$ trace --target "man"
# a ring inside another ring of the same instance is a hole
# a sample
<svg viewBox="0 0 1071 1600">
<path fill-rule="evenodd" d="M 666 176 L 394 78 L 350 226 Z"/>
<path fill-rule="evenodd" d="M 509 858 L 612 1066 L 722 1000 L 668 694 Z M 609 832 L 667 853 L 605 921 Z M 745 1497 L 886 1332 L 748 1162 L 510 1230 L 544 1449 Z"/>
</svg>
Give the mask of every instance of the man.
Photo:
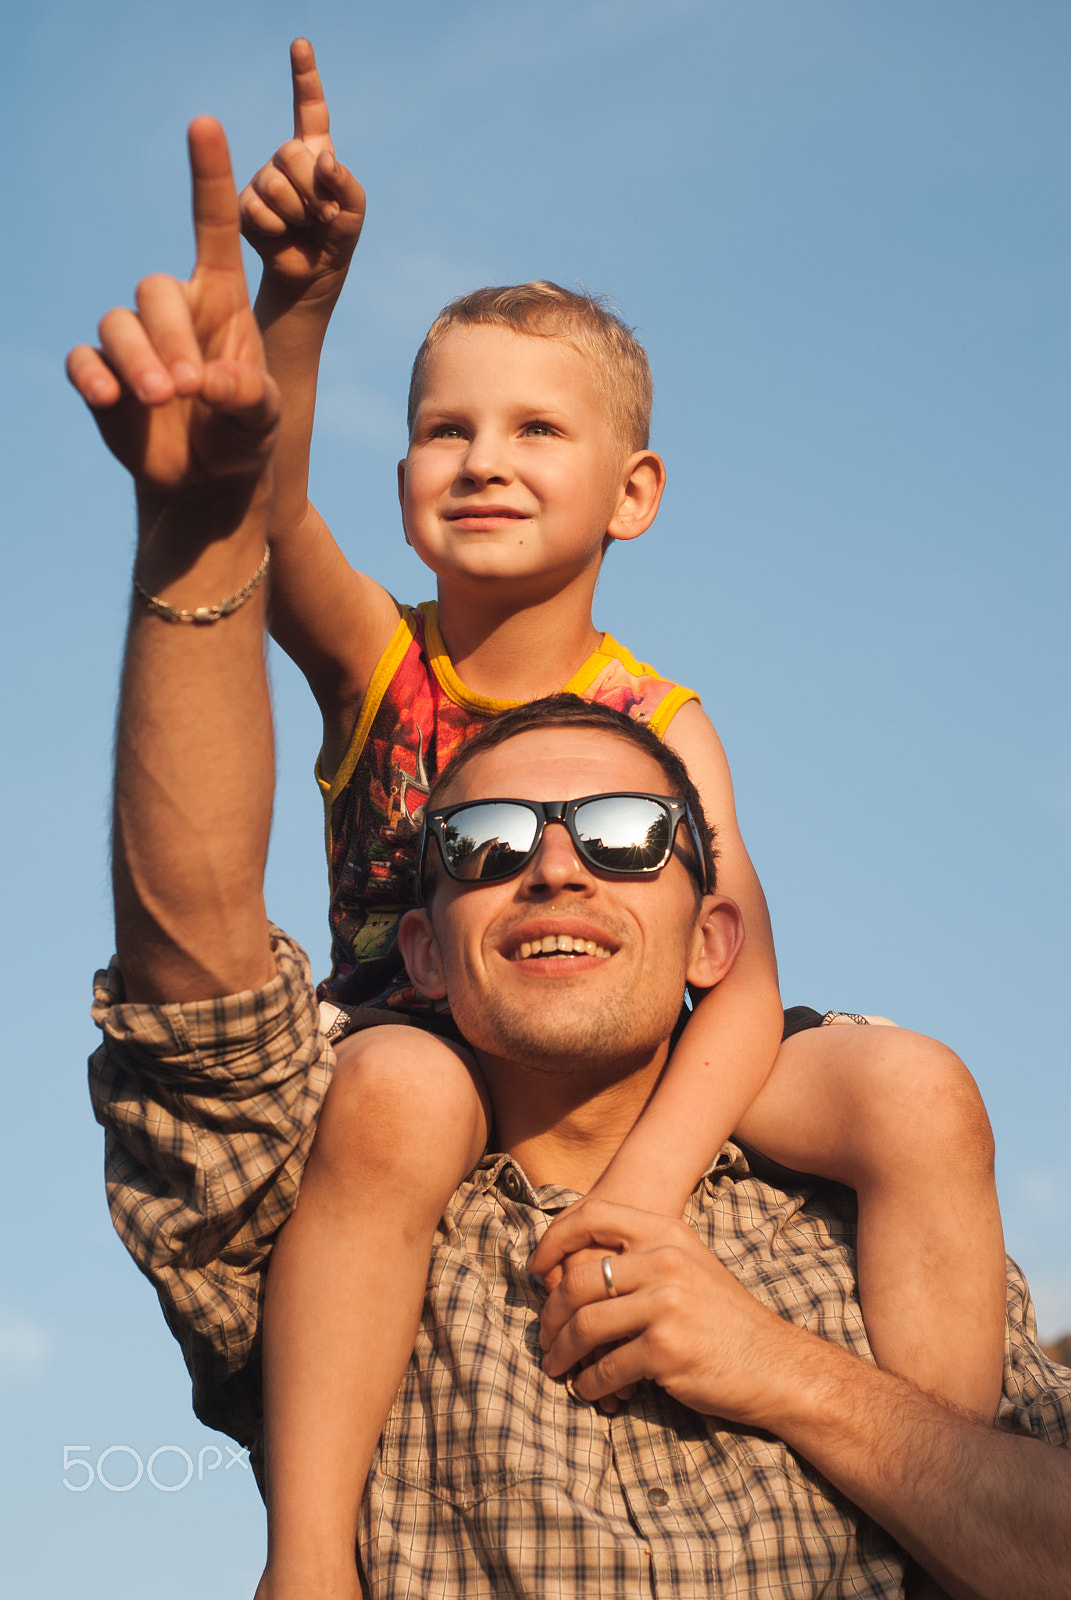
<svg viewBox="0 0 1071 1600">
<path fill-rule="evenodd" d="M 868 1365 L 852 1280 L 850 1220 L 840 1201 L 762 1185 L 729 1147 L 695 1195 L 685 1224 L 589 1202 L 558 1222 L 560 1248 L 596 1252 L 572 1267 L 546 1300 L 528 1265 L 548 1218 L 582 1193 L 634 1120 L 662 1069 L 684 982 L 713 984 L 733 960 L 739 929 L 731 903 L 696 891 L 695 842 L 677 825 L 669 860 L 643 877 L 616 875 L 552 817 L 516 876 L 475 884 L 444 875 L 431 848 L 431 908 L 406 922 L 406 954 L 415 982 L 445 992 L 487 1075 L 499 1149 L 458 1192 L 440 1227 L 418 1347 L 385 1430 L 363 1509 L 360 1560 L 372 1594 L 899 1594 L 904 1561 L 896 1540 L 954 1595 L 1041 1599 L 1071 1594 L 1071 1454 L 1022 1436 L 1071 1441 L 1071 1394 L 1028 1341 L 1022 1285 L 1010 1292 L 1011 1354 L 1003 1415 L 1019 1434 L 993 1432 Z M 117 745 L 115 848 L 118 964 L 97 990 L 106 1043 L 93 1064 L 94 1101 L 109 1130 L 109 1183 L 116 1224 L 155 1283 L 193 1371 L 199 1414 L 252 1443 L 258 1432 L 255 1328 L 270 1242 L 291 1210 L 330 1068 L 301 954 L 267 925 L 261 892 L 272 794 L 270 713 L 263 664 L 262 552 L 278 397 L 266 373 L 242 278 L 234 190 L 221 129 L 204 119 L 190 129 L 199 262 L 188 286 L 151 278 L 139 288 L 138 313 L 112 312 L 101 326 L 106 359 L 85 347 L 71 353 L 70 374 L 137 483 L 141 529 L 136 580 L 147 600 L 131 616 Z M 508 793 L 536 803 L 629 791 L 669 795 L 665 768 L 624 726 L 572 726 L 539 721 L 472 754 L 437 799 L 457 804 Z M 612 958 L 587 957 L 567 983 L 530 974 L 514 956 L 546 923 L 579 918 Z M 588 1403 L 645 1380 L 634 1399 L 605 1413 Z M 162 357 L 173 375 L 163 404 L 147 376 Z M 570 1390 L 561 1377 L 592 1354 Z"/>
</svg>

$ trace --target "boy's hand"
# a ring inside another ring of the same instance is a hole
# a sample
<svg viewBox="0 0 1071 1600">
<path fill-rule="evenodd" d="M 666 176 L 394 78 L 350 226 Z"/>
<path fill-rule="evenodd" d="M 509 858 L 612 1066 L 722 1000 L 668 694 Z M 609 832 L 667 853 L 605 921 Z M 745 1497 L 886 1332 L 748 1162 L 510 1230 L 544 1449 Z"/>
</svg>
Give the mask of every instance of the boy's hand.
<svg viewBox="0 0 1071 1600">
<path fill-rule="evenodd" d="M 266 370 L 260 334 L 250 307 L 241 256 L 237 198 L 224 131 L 216 120 L 203 116 L 192 123 L 188 134 L 197 261 L 188 283 L 160 274 L 141 281 L 136 292 L 138 311 L 120 307 L 107 313 L 99 325 L 100 349 L 80 345 L 67 356 L 68 377 L 92 411 L 107 446 L 148 494 L 173 493 L 228 479 L 238 485 L 255 483 L 269 463 L 279 412 L 278 388 Z"/>
<path fill-rule="evenodd" d="M 242 232 L 263 260 L 265 275 L 289 295 L 334 298 L 341 288 L 365 218 L 365 191 L 350 172 L 337 162 L 329 130 L 329 114 L 311 43 L 299 38 L 290 46 L 294 109 L 294 135 L 254 177 L 240 195 Z"/>
</svg>

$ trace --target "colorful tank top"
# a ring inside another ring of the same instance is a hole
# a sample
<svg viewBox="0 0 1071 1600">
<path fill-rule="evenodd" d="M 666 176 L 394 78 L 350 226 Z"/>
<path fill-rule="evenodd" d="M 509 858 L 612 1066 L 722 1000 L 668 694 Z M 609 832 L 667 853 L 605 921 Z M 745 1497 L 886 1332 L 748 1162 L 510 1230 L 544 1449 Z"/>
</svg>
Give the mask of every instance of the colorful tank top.
<svg viewBox="0 0 1071 1600">
<path fill-rule="evenodd" d="M 458 679 L 440 633 L 435 602 L 426 602 L 416 609 L 404 608 L 397 628 L 371 679 L 349 747 L 330 784 L 317 767 L 317 780 L 324 798 L 331 897 L 332 972 L 320 987 L 320 996 L 341 1006 L 374 1006 L 424 1012 L 429 1006 L 411 987 L 396 949 L 397 923 L 417 899 L 416 878 L 424 807 L 432 783 L 462 743 L 491 718 L 517 704 L 476 695 Z M 608 705 L 647 725 L 661 738 L 679 707 L 698 696 L 659 677 L 651 666 L 639 661 L 607 634 L 600 647 L 562 688 L 588 701 Z"/>
</svg>

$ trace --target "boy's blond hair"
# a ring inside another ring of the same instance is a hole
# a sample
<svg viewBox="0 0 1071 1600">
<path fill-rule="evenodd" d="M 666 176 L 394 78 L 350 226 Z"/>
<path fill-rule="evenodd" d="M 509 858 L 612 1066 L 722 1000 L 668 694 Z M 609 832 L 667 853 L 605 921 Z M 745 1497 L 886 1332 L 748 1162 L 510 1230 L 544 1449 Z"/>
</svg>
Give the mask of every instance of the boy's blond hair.
<svg viewBox="0 0 1071 1600">
<path fill-rule="evenodd" d="M 426 377 L 428 361 L 438 342 L 453 327 L 472 325 L 498 325 L 529 336 L 561 339 L 591 361 L 605 398 L 613 432 L 628 453 L 648 446 L 653 392 L 651 370 L 645 350 L 605 296 L 570 290 L 542 280 L 511 286 L 485 287 L 452 300 L 435 319 L 414 361 L 409 394 L 408 426 L 411 433 Z"/>
</svg>

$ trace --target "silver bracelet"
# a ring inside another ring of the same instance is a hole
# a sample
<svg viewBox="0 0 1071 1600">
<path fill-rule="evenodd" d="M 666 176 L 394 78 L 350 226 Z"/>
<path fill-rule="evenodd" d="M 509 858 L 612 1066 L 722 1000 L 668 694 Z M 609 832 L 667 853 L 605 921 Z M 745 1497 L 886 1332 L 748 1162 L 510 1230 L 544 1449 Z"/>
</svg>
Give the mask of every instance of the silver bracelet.
<svg viewBox="0 0 1071 1600">
<path fill-rule="evenodd" d="M 259 587 L 268 571 L 270 560 L 270 549 L 265 547 L 263 558 L 255 573 L 241 588 L 216 605 L 198 607 L 192 610 L 176 608 L 146 590 L 140 582 L 135 571 L 132 576 L 134 589 L 148 610 L 165 621 L 173 623 L 191 623 L 201 625 L 215 623 L 238 609 L 248 601 Z"/>
</svg>

